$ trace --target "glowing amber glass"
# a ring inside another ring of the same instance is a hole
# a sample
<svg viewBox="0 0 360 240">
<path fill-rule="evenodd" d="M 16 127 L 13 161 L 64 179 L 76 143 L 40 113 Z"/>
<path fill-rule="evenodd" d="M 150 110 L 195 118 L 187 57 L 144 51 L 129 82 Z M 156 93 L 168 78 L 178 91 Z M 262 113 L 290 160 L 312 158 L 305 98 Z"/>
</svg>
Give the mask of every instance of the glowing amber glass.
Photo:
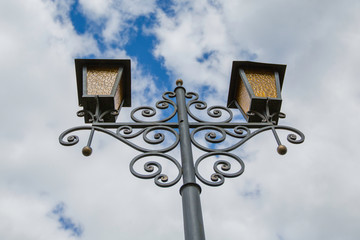
<svg viewBox="0 0 360 240">
<path fill-rule="evenodd" d="M 272 71 L 261 70 L 249 69 L 250 70 L 245 70 L 245 73 L 249 83 L 256 97 L 262 97 L 277 98 L 277 92 L 275 76 L 274 72 Z"/>
<path fill-rule="evenodd" d="M 89 67 L 87 70 L 87 94 L 90 95 L 110 95 L 113 89 L 116 79 L 118 72 L 118 68 L 100 67 Z"/>
</svg>

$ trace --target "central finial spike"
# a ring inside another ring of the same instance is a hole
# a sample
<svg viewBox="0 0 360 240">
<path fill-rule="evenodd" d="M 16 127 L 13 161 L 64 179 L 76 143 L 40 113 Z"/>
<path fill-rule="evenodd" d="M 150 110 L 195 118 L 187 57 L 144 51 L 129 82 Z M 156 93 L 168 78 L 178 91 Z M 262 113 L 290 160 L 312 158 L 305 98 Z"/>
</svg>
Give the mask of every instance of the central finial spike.
<svg viewBox="0 0 360 240">
<path fill-rule="evenodd" d="M 182 79 L 178 79 L 177 81 L 176 79 L 176 85 L 178 86 L 182 86 L 183 84 L 183 80 Z"/>
</svg>

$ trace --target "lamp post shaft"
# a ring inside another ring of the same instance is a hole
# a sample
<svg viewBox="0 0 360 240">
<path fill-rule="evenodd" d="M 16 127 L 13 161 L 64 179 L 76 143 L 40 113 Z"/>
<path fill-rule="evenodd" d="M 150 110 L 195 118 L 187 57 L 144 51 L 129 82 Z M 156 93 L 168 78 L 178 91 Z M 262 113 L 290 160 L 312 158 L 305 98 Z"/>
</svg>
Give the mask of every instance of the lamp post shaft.
<svg viewBox="0 0 360 240">
<path fill-rule="evenodd" d="M 182 198 L 185 240 L 205 240 L 202 212 L 201 208 L 200 195 L 201 190 L 199 185 L 196 182 L 195 171 L 192 152 L 187 109 L 186 107 L 185 94 L 185 89 L 180 84 L 175 90 L 178 110 L 178 120 L 179 128 L 180 146 L 183 177 L 183 184 L 180 190 Z"/>
</svg>

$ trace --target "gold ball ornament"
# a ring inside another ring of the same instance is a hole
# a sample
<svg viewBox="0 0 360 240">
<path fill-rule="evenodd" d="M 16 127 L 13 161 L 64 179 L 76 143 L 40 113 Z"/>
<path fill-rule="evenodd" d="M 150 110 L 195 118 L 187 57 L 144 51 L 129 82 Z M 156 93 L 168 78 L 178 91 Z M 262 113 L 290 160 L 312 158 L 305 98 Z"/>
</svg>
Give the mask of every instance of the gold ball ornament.
<svg viewBox="0 0 360 240">
<path fill-rule="evenodd" d="M 279 145 L 277 149 L 277 152 L 281 155 L 285 155 L 287 152 L 287 147 L 283 145 Z"/>
<path fill-rule="evenodd" d="M 178 79 L 177 81 L 176 79 L 176 85 L 178 86 L 182 86 L 183 84 L 183 80 L 182 79 Z"/>
<path fill-rule="evenodd" d="M 90 156 L 92 152 L 92 148 L 88 146 L 85 146 L 82 150 L 83 155 L 86 156 Z"/>
</svg>

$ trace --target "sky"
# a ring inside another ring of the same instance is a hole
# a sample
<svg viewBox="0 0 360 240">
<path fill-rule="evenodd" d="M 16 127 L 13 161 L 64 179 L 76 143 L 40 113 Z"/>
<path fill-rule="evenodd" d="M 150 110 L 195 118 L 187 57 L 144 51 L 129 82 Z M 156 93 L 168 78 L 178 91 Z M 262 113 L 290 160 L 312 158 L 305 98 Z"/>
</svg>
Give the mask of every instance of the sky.
<svg viewBox="0 0 360 240">
<path fill-rule="evenodd" d="M 282 110 L 287 116 L 278 123 L 302 130 L 306 137 L 304 144 L 294 145 L 286 141 L 287 131 L 279 132 L 281 140 L 289 148 L 285 156 L 277 155 L 275 139 L 269 132 L 256 136 L 234 152 L 246 163 L 245 173 L 236 178 L 227 179 L 221 187 L 202 186 L 201 198 L 206 239 L 289 240 L 354 240 L 360 238 L 360 176 L 359 149 L 360 93 L 360 2 L 356 0 L 266 0 L 253 1 L 245 0 L 148 1 L 132 0 L 14 0 L 0 2 L 1 125 L 0 138 L 0 239 L 12 240 L 119 239 L 184 239 L 180 189 L 181 182 L 170 188 L 158 188 L 152 180 L 137 179 L 129 172 L 129 162 L 140 153 L 105 134 L 96 132 L 92 145 L 94 154 L 85 158 L 80 151 L 86 144 L 88 132 L 79 132 L 80 143 L 69 148 L 59 144 L 58 136 L 66 129 L 85 124 L 75 115 L 78 110 L 74 58 L 91 58 L 132 59 L 132 108 L 123 108 L 118 121 L 127 121 L 134 106 L 154 105 L 165 91 L 173 91 L 176 79 L 181 78 L 187 90 L 196 92 L 210 105 L 226 105 L 232 61 L 251 61 L 286 64 L 287 68 L 282 91 Z M 202 154 L 194 147 L 194 157 Z M 172 155 L 179 157 L 177 149 Z"/>
</svg>

